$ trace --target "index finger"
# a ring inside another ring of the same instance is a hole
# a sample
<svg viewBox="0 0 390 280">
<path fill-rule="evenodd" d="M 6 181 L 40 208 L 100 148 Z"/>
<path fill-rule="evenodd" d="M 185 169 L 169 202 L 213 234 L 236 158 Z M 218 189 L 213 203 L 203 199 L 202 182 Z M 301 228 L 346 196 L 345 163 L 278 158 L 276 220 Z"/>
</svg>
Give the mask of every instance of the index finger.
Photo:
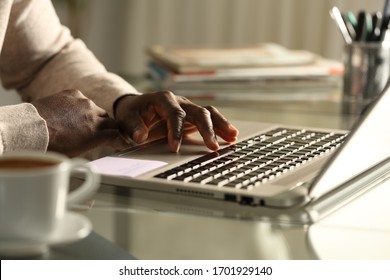
<svg viewBox="0 0 390 280">
<path fill-rule="evenodd" d="M 230 143 L 236 141 L 239 133 L 238 129 L 232 124 L 213 106 L 205 106 L 205 107 L 210 113 L 211 118 L 213 123 L 215 133 L 219 136 L 226 141 Z"/>
<path fill-rule="evenodd" d="M 162 92 L 159 99 L 155 103 L 155 110 L 160 117 L 166 120 L 168 133 L 168 142 L 172 151 L 174 152 L 178 152 L 180 148 L 181 143 L 183 136 L 183 132 L 184 124 L 186 116 L 186 112 L 182 109 L 176 98 L 172 92 L 166 91 L 168 92 Z"/>
</svg>

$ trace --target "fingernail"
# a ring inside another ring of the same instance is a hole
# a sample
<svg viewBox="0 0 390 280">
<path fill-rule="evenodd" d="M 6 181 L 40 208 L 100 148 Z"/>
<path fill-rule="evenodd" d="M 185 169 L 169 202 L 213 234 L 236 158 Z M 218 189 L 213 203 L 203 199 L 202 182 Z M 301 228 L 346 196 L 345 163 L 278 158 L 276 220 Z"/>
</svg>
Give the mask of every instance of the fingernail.
<svg viewBox="0 0 390 280">
<path fill-rule="evenodd" d="M 216 145 L 216 149 L 219 149 L 220 148 L 217 138 L 214 138 L 214 144 Z"/>
<path fill-rule="evenodd" d="M 176 153 L 180 151 L 179 150 L 181 145 L 181 140 L 177 139 L 173 140 L 172 146 L 172 150 Z"/>
<path fill-rule="evenodd" d="M 234 125 L 230 124 L 229 123 L 229 128 L 230 130 L 234 130 L 238 131 L 238 130 Z"/>
<path fill-rule="evenodd" d="M 147 135 L 140 130 L 136 130 L 133 134 L 133 138 L 136 143 L 141 143 L 145 141 L 146 141 L 147 137 Z"/>
</svg>

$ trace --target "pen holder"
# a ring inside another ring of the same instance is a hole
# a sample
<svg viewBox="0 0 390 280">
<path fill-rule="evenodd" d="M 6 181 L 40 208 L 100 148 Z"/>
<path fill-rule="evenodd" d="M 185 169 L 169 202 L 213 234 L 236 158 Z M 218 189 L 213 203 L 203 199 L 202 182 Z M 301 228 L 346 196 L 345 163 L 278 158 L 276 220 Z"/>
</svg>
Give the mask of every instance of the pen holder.
<svg viewBox="0 0 390 280">
<path fill-rule="evenodd" d="M 345 45 L 344 58 L 344 64 L 345 70 L 343 82 L 343 113 L 355 115 L 359 115 L 364 108 L 383 90 L 389 80 L 390 70 L 390 42 L 353 42 L 355 43 Z"/>
</svg>

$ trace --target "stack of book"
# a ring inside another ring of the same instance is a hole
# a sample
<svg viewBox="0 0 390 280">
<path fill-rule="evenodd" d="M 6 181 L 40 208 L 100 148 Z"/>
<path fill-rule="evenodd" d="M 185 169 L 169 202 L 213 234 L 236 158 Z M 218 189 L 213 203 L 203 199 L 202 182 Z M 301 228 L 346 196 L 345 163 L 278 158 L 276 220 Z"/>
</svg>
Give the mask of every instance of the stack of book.
<svg viewBox="0 0 390 280">
<path fill-rule="evenodd" d="M 246 47 L 200 48 L 165 47 L 160 45 L 155 45 L 148 48 L 147 53 L 149 57 L 148 74 L 151 78 L 155 88 L 171 90 L 180 95 L 191 97 L 203 98 L 258 99 L 263 98 L 266 93 L 297 88 L 304 89 L 329 89 L 338 87 L 344 68 L 341 62 L 323 58 L 311 52 L 302 50 L 290 50 L 279 45 L 271 43 L 265 43 Z"/>
</svg>

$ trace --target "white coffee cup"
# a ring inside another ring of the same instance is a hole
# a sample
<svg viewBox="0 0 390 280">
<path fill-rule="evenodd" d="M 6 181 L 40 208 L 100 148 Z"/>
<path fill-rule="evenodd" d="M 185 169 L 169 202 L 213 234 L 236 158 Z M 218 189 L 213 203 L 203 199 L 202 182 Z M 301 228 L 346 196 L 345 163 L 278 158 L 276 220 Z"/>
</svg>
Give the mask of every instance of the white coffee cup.
<svg viewBox="0 0 390 280">
<path fill-rule="evenodd" d="M 19 242 L 43 243 L 49 240 L 64 217 L 70 205 L 80 203 L 89 198 L 99 188 L 100 178 L 89 165 L 85 165 L 87 161 L 80 159 L 70 159 L 63 155 L 51 152 L 21 151 L 23 152 L 10 152 L 0 156 L 0 242 Z M 85 181 L 73 191 L 69 192 L 69 185 L 71 173 L 76 169 L 85 171 Z"/>
</svg>

